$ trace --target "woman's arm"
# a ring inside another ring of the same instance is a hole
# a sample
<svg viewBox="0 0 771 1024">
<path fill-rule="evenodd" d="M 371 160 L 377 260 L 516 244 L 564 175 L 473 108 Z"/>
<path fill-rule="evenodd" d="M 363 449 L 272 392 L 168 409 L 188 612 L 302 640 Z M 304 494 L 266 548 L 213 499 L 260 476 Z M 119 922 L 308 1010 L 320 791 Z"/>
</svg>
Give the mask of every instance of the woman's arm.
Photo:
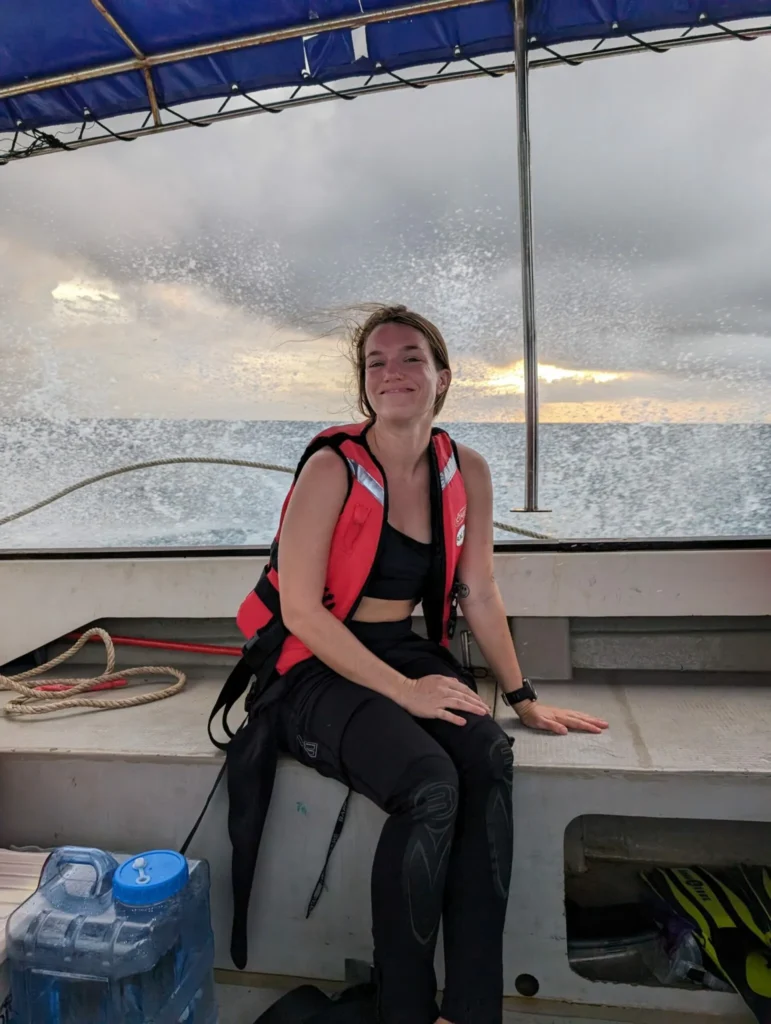
<svg viewBox="0 0 771 1024">
<path fill-rule="evenodd" d="M 332 536 L 346 498 L 348 483 L 346 467 L 339 455 L 329 449 L 322 449 L 310 458 L 301 472 L 285 515 L 279 545 L 279 571 L 281 611 L 286 627 L 322 661 L 340 675 L 396 700 L 403 688 L 404 675 L 391 668 L 367 649 L 344 624 L 323 606 L 322 600 Z"/>
<path fill-rule="evenodd" d="M 473 449 L 458 444 L 468 503 L 464 544 L 458 568 L 460 610 L 502 690 L 507 693 L 517 690 L 522 684 L 522 673 L 517 659 L 504 604 L 493 573 L 493 491 L 490 471 L 486 460 Z M 553 708 L 526 699 L 515 706 L 515 710 L 525 725 L 565 734 L 570 728 L 598 733 L 608 726 L 604 721 L 582 713 Z"/>
<path fill-rule="evenodd" d="M 463 726 L 466 721 L 451 710 L 487 714 L 489 709 L 472 690 L 456 679 L 444 676 L 426 676 L 416 680 L 404 676 L 368 650 L 340 620 L 324 607 L 322 601 L 332 536 L 346 498 L 348 483 L 346 467 L 339 455 L 329 449 L 322 449 L 311 457 L 301 471 L 285 514 L 279 545 L 279 572 L 281 612 L 286 627 L 324 663 L 343 677 L 392 699 L 415 716 L 445 719 Z"/>
</svg>

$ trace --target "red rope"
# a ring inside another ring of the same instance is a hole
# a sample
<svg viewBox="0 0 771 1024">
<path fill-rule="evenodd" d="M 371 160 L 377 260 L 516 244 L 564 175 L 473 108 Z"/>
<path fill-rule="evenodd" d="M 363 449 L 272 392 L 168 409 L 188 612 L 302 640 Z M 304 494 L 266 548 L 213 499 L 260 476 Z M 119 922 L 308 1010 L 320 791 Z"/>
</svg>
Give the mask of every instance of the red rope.
<svg viewBox="0 0 771 1024">
<path fill-rule="evenodd" d="M 159 640 L 154 640 L 132 637 L 111 636 L 114 645 L 133 646 L 165 650 L 214 655 L 222 655 L 234 657 L 241 657 L 242 649 L 238 647 Z M 83 633 L 67 633 L 66 640 L 78 640 Z M 99 641 L 99 637 L 92 637 L 89 642 Z"/>
<path fill-rule="evenodd" d="M 127 680 L 123 679 L 114 680 L 98 683 L 90 687 L 88 692 L 92 692 L 102 690 L 110 690 L 127 686 Z M 35 690 L 46 692 L 65 692 L 69 690 L 73 684 L 54 683 L 48 684 L 43 683 L 35 686 Z"/>
</svg>

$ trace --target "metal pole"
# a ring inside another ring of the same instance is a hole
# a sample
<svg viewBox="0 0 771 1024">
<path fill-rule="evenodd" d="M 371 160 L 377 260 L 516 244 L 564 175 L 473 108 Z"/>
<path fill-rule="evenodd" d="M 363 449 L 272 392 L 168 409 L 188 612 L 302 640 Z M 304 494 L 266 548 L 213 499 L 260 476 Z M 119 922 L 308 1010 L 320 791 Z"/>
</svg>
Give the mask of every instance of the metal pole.
<svg viewBox="0 0 771 1024">
<path fill-rule="evenodd" d="M 538 374 L 534 287 L 534 268 L 528 80 L 527 23 L 527 0 L 514 0 L 515 30 L 515 56 L 518 127 L 518 168 L 521 258 L 526 430 L 526 450 L 525 511 L 538 511 Z"/>
</svg>

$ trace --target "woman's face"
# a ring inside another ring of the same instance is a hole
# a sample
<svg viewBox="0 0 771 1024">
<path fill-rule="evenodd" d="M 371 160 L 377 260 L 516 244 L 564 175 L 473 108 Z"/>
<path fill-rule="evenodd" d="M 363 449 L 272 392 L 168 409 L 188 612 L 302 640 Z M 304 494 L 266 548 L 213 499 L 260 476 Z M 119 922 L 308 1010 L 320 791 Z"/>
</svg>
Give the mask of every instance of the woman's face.
<svg viewBox="0 0 771 1024">
<path fill-rule="evenodd" d="M 403 324 L 387 323 L 376 327 L 365 342 L 365 387 L 369 402 L 379 419 L 404 420 L 432 417 L 435 399 L 449 387 L 452 373 L 448 370 L 438 370 L 427 339 L 418 329 Z"/>
</svg>

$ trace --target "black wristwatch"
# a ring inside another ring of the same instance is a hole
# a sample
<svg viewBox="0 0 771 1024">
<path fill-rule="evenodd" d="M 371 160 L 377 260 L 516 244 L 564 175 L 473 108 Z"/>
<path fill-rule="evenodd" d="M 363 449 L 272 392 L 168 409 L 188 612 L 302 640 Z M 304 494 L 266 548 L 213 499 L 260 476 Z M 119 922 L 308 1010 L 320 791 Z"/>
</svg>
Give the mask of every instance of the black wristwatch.
<svg viewBox="0 0 771 1024">
<path fill-rule="evenodd" d="M 507 693 L 502 691 L 501 696 L 506 704 L 511 707 L 525 700 L 529 700 L 534 701 L 538 699 L 536 690 L 529 679 L 523 678 L 521 687 L 516 690 Z"/>
</svg>

